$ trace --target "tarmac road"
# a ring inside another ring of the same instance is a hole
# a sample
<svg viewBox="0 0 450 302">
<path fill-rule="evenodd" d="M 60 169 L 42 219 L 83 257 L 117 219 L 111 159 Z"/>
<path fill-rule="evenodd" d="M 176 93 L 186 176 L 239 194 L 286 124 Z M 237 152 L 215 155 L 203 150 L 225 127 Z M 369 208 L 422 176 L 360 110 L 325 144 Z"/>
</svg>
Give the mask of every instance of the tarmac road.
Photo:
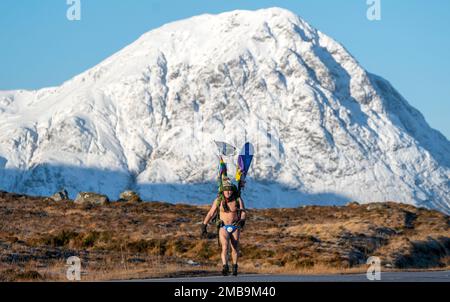
<svg viewBox="0 0 450 302">
<path fill-rule="evenodd" d="M 381 282 L 450 282 L 450 271 L 424 271 L 420 272 L 381 272 L 381 281 L 371 281 L 367 279 L 366 274 L 324 275 L 265 275 L 253 274 L 234 276 L 229 276 L 225 277 L 221 276 L 195 277 L 175 278 L 149 279 L 133 280 L 131 281 L 148 282 Z"/>
</svg>

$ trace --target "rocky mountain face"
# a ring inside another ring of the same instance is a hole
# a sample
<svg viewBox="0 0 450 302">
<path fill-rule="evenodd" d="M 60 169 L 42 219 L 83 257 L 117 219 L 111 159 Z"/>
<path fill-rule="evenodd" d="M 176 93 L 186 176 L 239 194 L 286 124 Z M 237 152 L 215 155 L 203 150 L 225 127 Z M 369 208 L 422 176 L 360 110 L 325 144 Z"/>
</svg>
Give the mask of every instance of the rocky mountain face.
<svg viewBox="0 0 450 302">
<path fill-rule="evenodd" d="M 255 157 L 244 197 L 250 207 L 297 206 L 303 204 L 341 204 L 351 200 L 362 202 L 381 202 L 391 200 L 450 212 L 450 142 L 441 134 L 429 126 L 420 112 L 413 108 L 385 79 L 367 72 L 344 47 L 287 10 L 273 8 L 255 11 L 236 11 L 215 15 L 203 15 L 168 24 L 145 34 L 136 41 L 91 69 L 56 87 L 32 91 L 0 91 L 0 187 L 4 190 L 30 194 L 50 195 L 64 186 L 72 198 L 80 191 L 93 191 L 106 194 L 114 200 L 125 189 L 137 190 L 145 200 L 163 200 L 172 202 L 211 203 L 216 191 L 217 158 L 213 140 L 224 140 L 239 147 L 247 140 L 255 145 Z M 232 175 L 235 158 L 227 158 Z"/>
</svg>

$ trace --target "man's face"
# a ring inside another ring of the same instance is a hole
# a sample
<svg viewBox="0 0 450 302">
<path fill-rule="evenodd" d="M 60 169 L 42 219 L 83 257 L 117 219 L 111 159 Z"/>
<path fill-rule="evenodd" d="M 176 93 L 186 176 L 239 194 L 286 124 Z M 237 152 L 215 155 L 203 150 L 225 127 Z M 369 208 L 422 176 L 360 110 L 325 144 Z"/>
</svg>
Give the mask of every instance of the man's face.
<svg viewBox="0 0 450 302">
<path fill-rule="evenodd" d="M 231 197 L 232 193 L 232 191 L 226 190 L 228 191 L 224 191 L 224 196 L 227 198 Z"/>
</svg>

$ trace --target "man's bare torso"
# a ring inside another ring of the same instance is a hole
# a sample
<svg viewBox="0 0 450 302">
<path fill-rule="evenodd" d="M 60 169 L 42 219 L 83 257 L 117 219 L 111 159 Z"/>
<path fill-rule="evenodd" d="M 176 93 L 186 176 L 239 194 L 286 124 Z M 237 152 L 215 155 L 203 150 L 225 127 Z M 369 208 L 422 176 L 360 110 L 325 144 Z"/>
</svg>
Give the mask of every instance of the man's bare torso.
<svg viewBox="0 0 450 302">
<path fill-rule="evenodd" d="M 237 199 L 233 201 L 228 203 L 228 206 L 230 210 L 229 212 L 225 212 L 224 208 L 223 207 L 223 203 L 225 203 L 225 201 L 224 200 L 220 206 L 220 218 L 224 223 L 226 225 L 230 225 L 237 221 L 239 219 L 238 212 L 238 208 L 237 203 L 239 202 Z"/>
</svg>

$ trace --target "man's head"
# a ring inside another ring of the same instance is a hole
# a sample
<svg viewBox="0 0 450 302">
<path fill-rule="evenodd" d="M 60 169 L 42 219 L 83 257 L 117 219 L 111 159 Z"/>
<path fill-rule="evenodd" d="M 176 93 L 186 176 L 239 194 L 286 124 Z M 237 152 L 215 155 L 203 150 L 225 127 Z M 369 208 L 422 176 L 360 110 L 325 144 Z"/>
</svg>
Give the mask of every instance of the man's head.
<svg viewBox="0 0 450 302">
<path fill-rule="evenodd" d="M 224 195 L 224 197 L 228 199 L 229 198 L 232 196 L 233 192 L 237 191 L 237 189 L 236 187 L 229 178 L 225 177 L 227 178 L 223 178 L 222 183 L 222 191 Z"/>
<path fill-rule="evenodd" d="M 232 190 L 225 190 L 223 191 L 224 197 L 228 199 L 232 196 L 233 192 Z"/>
</svg>

